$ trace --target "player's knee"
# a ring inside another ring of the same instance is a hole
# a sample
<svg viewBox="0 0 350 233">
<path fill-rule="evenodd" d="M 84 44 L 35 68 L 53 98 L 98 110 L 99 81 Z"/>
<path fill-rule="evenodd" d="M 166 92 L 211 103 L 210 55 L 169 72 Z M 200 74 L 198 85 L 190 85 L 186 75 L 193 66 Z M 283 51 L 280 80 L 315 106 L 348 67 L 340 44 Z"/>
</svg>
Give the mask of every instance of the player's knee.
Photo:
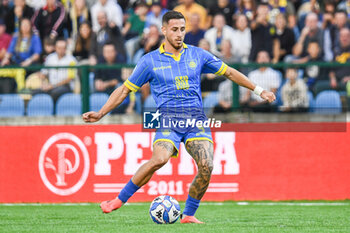
<svg viewBox="0 0 350 233">
<path fill-rule="evenodd" d="M 168 159 L 161 157 L 157 157 L 159 158 L 153 158 L 151 159 L 152 167 L 157 170 L 158 169 L 164 166 L 168 161 Z"/>
</svg>

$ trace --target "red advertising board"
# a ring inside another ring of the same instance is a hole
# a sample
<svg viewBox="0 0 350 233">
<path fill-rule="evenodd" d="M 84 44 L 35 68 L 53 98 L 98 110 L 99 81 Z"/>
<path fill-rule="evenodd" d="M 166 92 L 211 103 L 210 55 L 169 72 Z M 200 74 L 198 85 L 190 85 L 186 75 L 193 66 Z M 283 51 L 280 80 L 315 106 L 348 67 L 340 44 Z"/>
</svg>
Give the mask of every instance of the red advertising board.
<svg viewBox="0 0 350 233">
<path fill-rule="evenodd" d="M 124 184 L 130 179 L 139 166 L 151 157 L 154 133 L 141 131 L 141 125 L 82 125 L 66 126 L 0 126 L 0 202 L 96 202 L 112 198 L 119 193 Z M 212 132 L 215 144 L 214 157 L 214 168 L 211 183 L 203 199 L 216 201 L 231 200 L 310 200 L 314 199 L 337 200 L 350 199 L 350 161 L 349 150 L 350 132 Z M 158 195 L 166 194 L 174 196 L 177 200 L 186 200 L 188 188 L 196 173 L 196 166 L 182 145 L 178 158 L 174 158 L 153 176 L 150 182 L 139 190 L 130 201 L 150 201 Z"/>
</svg>

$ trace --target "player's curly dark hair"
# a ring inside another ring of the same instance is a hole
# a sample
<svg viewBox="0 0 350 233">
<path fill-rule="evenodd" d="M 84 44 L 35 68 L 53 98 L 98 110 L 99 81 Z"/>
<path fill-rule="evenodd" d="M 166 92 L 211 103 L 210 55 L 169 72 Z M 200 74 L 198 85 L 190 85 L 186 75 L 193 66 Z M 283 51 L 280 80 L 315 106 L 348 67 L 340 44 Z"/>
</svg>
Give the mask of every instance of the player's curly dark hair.
<svg viewBox="0 0 350 233">
<path fill-rule="evenodd" d="M 165 24 L 163 23 L 167 24 L 171 19 L 185 19 L 185 18 L 182 13 L 181 13 L 177 11 L 167 11 L 169 12 L 165 13 L 162 19 L 162 23 Z"/>
</svg>

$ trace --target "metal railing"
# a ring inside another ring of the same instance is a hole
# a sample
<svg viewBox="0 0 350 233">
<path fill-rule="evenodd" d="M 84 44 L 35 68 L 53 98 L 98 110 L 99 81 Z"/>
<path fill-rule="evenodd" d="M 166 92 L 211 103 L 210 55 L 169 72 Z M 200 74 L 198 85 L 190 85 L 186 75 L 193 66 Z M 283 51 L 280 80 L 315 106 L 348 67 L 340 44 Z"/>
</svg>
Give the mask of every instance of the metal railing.
<svg viewBox="0 0 350 233">
<path fill-rule="evenodd" d="M 89 73 L 94 70 L 99 69 L 115 69 L 130 68 L 134 68 L 135 65 L 125 64 L 105 65 L 107 64 L 99 64 L 94 66 L 85 65 L 67 66 L 52 66 L 34 65 L 27 67 L 16 66 L 12 66 L 0 67 L 0 71 L 6 69 L 23 69 L 27 71 L 38 71 L 42 69 L 61 69 L 63 68 L 76 69 L 80 70 L 81 93 L 82 97 L 82 112 L 89 111 L 89 100 L 90 90 Z M 285 69 L 291 67 L 301 69 L 310 66 L 315 66 L 331 68 L 344 67 L 350 67 L 350 63 L 320 62 L 315 62 L 311 63 L 297 64 L 287 63 L 283 63 L 271 64 L 273 63 L 264 64 L 250 63 L 244 64 L 240 63 L 230 64 L 230 66 L 234 68 L 239 70 L 244 68 L 249 69 L 255 69 L 263 66 L 272 68 L 277 69 Z M 239 89 L 238 85 L 234 83 L 233 86 L 233 101 L 232 110 L 239 109 L 240 106 L 239 101 Z"/>
</svg>

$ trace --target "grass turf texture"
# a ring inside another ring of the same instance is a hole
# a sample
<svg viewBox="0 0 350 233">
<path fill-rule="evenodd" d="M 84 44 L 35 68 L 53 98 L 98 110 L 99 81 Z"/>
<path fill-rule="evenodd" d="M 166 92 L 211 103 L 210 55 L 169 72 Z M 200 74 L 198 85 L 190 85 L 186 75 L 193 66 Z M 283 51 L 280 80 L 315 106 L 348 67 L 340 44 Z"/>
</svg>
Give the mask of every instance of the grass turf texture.
<svg viewBox="0 0 350 233">
<path fill-rule="evenodd" d="M 97 204 L 75 205 L 66 205 L 62 204 L 54 205 L 4 205 L 0 204 L 0 232 L 129 232 L 177 232 L 246 232 L 340 232 L 350 232 L 350 200 L 341 202 L 250 202 L 238 203 L 234 202 L 214 203 L 203 203 L 197 212 L 196 216 L 199 220 L 206 221 L 205 225 L 185 224 L 180 224 L 178 220 L 175 224 L 167 225 L 156 225 L 150 218 L 148 212 L 150 203 L 141 203 L 126 205 L 121 209 L 110 214 L 102 214 Z M 183 203 L 181 203 L 181 209 L 185 208 Z"/>
</svg>

